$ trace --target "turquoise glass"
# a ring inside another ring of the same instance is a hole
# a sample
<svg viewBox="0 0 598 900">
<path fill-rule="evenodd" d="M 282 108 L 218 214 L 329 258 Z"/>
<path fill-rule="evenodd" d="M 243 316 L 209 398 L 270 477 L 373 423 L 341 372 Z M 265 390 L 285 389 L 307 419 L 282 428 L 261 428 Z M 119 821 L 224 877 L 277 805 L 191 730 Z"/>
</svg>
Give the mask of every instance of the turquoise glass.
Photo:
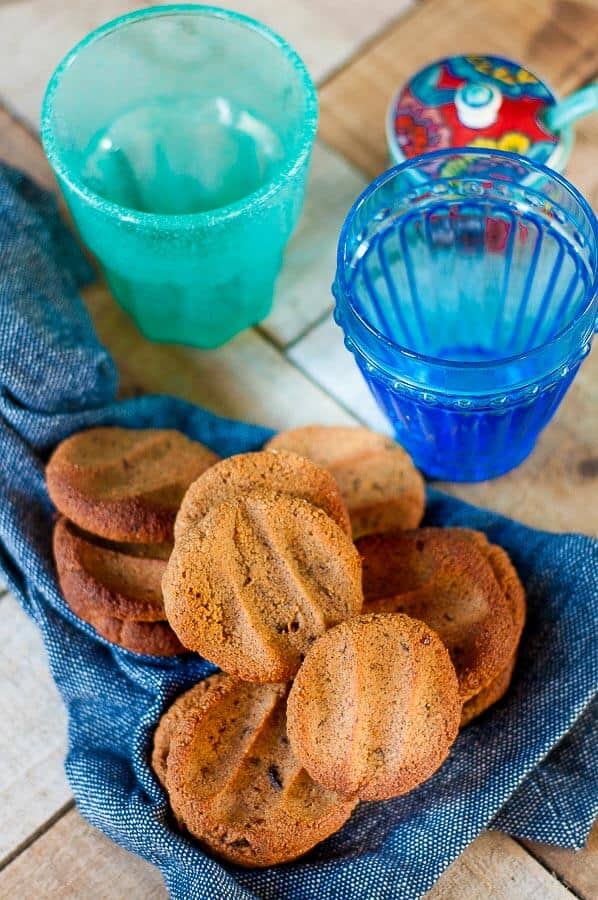
<svg viewBox="0 0 598 900">
<path fill-rule="evenodd" d="M 115 19 L 90 34 L 62 59 L 48 86 L 42 106 L 42 143 L 83 241 L 99 261 L 113 293 L 147 337 L 157 341 L 180 342 L 206 348 L 216 347 L 269 313 L 285 247 L 300 214 L 317 120 L 317 100 L 314 85 L 302 61 L 288 44 L 262 24 L 233 12 L 200 5 L 173 5 L 143 10 Z"/>
</svg>

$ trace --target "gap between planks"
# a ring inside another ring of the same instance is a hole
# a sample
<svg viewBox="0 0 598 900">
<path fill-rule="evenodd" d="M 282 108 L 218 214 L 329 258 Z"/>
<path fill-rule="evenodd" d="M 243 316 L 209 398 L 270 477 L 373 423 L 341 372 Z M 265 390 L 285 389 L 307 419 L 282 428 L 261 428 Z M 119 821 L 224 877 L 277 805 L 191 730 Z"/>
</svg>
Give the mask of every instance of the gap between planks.
<svg viewBox="0 0 598 900">
<path fill-rule="evenodd" d="M 11 850 L 0 862 L 0 873 L 5 869 L 23 853 L 27 850 L 45 834 L 71 810 L 75 808 L 75 799 L 71 798 L 54 812 L 54 813 L 43 822 L 22 841 Z"/>
</svg>

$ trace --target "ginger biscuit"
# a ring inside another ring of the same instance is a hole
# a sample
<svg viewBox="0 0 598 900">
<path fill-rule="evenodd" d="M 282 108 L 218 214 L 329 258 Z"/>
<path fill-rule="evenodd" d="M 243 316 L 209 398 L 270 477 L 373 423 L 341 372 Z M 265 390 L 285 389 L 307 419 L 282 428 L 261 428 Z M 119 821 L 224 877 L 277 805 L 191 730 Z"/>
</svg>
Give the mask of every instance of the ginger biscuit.
<svg viewBox="0 0 598 900">
<path fill-rule="evenodd" d="M 183 495 L 190 484 L 219 458 L 211 450 L 173 430 L 135 429 L 103 427 L 80 432 L 66 439 L 56 448 L 46 467 L 46 478 L 49 494 L 57 509 L 83 530 L 116 541 L 147 543 L 172 541 L 174 520 Z"/>
<path fill-rule="evenodd" d="M 340 794 L 364 800 L 385 799 L 407 793 L 432 775 L 445 760 L 458 731 L 461 708 L 457 678 L 447 650 L 437 635 L 424 623 L 400 614 L 371 614 L 352 618 L 330 630 L 311 646 L 291 688 L 288 704 L 288 734 L 295 754 L 315 781 Z"/>
<path fill-rule="evenodd" d="M 189 527 L 201 521 L 211 507 L 236 496 L 243 496 L 252 491 L 266 489 L 305 499 L 323 510 L 351 537 L 351 528 L 349 516 L 334 478 L 327 470 L 296 454 L 284 451 L 278 452 L 263 451 L 241 454 L 226 458 L 208 469 L 189 488 L 184 497 L 175 522 L 175 539 L 179 538 Z"/>
<path fill-rule="evenodd" d="M 471 721 L 491 707 L 495 703 L 499 701 L 506 693 L 510 685 L 516 659 L 515 653 L 507 666 L 487 687 L 483 689 L 471 698 L 464 704 L 461 715 L 460 728 L 467 726 Z"/>
<path fill-rule="evenodd" d="M 88 606 L 98 615 L 149 622 L 166 620 L 161 587 L 161 580 L 167 564 L 164 558 L 154 558 L 133 552 L 135 547 L 144 548 L 145 545 L 114 545 L 114 547 L 127 547 L 127 553 L 120 549 L 113 549 L 105 542 L 97 542 L 94 537 L 83 533 L 62 516 L 54 527 L 53 551 L 63 595 L 85 597 Z"/>
<path fill-rule="evenodd" d="M 186 651 L 169 625 L 167 621 L 139 622 L 105 615 L 97 612 L 79 595 L 64 595 L 65 601 L 75 615 L 92 626 L 99 635 L 108 641 L 132 652 L 152 656 L 174 656 Z"/>
<path fill-rule="evenodd" d="M 423 528 L 404 532 L 399 531 L 366 537 L 357 544 L 363 561 L 364 612 L 402 612 L 420 619 L 436 631 L 449 650 L 459 681 L 462 700 L 466 701 L 488 685 L 505 669 L 517 646 L 518 628 L 511 612 L 510 603 L 498 583 L 490 564 L 473 542 L 450 529 Z"/>
<path fill-rule="evenodd" d="M 152 767 L 162 786 L 166 788 L 166 777 L 168 765 L 168 758 L 172 736 L 187 711 L 197 706 L 203 699 L 206 693 L 214 688 L 228 677 L 222 673 L 217 673 L 204 679 L 185 692 L 176 699 L 162 716 L 154 734 L 151 762 Z"/>
<path fill-rule="evenodd" d="M 165 715 L 156 732 L 152 761 L 155 771 L 164 784 L 176 819 L 209 850 L 222 859 L 246 867 L 270 866 L 297 858 L 340 828 L 349 817 L 355 802 L 342 798 L 313 781 L 295 757 L 286 734 L 286 686 L 275 684 L 260 685 L 239 681 L 227 675 L 214 675 L 182 696 Z"/>
<path fill-rule="evenodd" d="M 418 526 L 423 516 L 425 501 L 425 488 L 423 479 L 405 450 L 390 438 L 362 427 L 325 426 L 313 425 L 281 432 L 269 441 L 267 449 L 288 450 L 306 457 L 330 471 L 337 483 L 350 516 L 354 540 L 366 535 L 402 528 L 409 529 Z"/>
<path fill-rule="evenodd" d="M 163 577 L 162 585 L 167 618 L 183 644 L 232 674 L 247 681 L 282 682 L 293 678 L 311 642 L 329 627 L 359 612 L 362 604 L 361 566 L 358 552 L 348 536 L 325 512 L 303 499 L 265 490 L 228 500 L 212 508 L 198 525 L 192 526 L 177 540 Z"/>
<path fill-rule="evenodd" d="M 518 574 L 508 554 L 501 546 L 491 543 L 483 532 L 465 528 L 452 528 L 446 530 L 459 535 L 466 539 L 471 540 L 489 563 L 500 586 L 505 594 L 514 620 L 517 633 L 517 640 L 519 640 L 525 624 L 526 616 L 526 598 L 525 591 Z"/>
</svg>

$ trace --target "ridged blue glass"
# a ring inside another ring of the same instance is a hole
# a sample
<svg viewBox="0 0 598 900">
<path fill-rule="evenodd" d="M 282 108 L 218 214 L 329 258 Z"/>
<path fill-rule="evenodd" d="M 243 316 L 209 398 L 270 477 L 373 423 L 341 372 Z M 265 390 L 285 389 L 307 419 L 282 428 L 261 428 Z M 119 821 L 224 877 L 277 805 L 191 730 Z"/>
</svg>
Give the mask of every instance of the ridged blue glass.
<svg viewBox="0 0 598 900">
<path fill-rule="evenodd" d="M 597 312 L 598 229 L 595 214 L 577 190 L 553 171 L 510 153 L 470 149 L 438 151 L 389 170 L 366 189 L 350 210 L 340 236 L 334 292 L 336 300 L 335 317 L 376 400 L 392 424 L 398 440 L 411 452 L 417 464 L 432 477 L 473 482 L 498 475 L 519 464 L 532 450 L 540 432 L 552 417 L 590 346 Z M 442 177 L 431 180 L 425 176 L 433 157 L 442 157 Z"/>
</svg>

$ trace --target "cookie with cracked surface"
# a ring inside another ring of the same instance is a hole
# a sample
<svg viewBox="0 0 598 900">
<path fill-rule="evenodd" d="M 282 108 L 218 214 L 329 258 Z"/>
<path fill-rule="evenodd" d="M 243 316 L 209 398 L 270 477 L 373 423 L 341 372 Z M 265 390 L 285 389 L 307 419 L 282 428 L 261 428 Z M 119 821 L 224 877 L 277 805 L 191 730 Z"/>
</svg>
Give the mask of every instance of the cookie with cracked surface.
<svg viewBox="0 0 598 900">
<path fill-rule="evenodd" d="M 293 750 L 313 779 L 339 794 L 364 800 L 385 799 L 407 793 L 432 775 L 444 761 L 457 734 L 462 706 L 455 672 L 446 648 L 434 631 L 422 622 L 400 614 L 371 614 L 353 618 L 333 628 L 315 642 L 309 650 L 290 690 L 287 711 L 289 736 Z"/>
<path fill-rule="evenodd" d="M 490 563 L 473 541 L 449 528 L 424 528 L 369 536 L 358 542 L 363 564 L 364 612 L 402 612 L 422 620 L 437 632 L 448 648 L 458 675 L 462 701 L 468 700 L 491 683 L 506 667 L 516 649 L 519 633 L 510 605 L 496 578 Z"/>
<path fill-rule="evenodd" d="M 325 512 L 303 499 L 265 490 L 226 501 L 212 508 L 198 524 L 189 528 L 176 542 L 162 581 L 166 616 L 183 644 L 236 677 L 257 682 L 284 682 L 294 676 L 311 642 L 329 627 L 359 612 L 362 604 L 361 569 L 359 554 L 348 536 Z"/>
<path fill-rule="evenodd" d="M 245 867 L 263 867 L 295 859 L 338 830 L 350 816 L 356 802 L 338 796 L 313 781 L 295 757 L 286 734 L 287 686 L 278 684 L 256 685 L 219 674 L 209 678 L 180 697 L 166 713 L 156 731 L 152 764 L 168 793 L 172 809 L 179 823 L 218 857 Z"/>
<path fill-rule="evenodd" d="M 350 515 L 354 539 L 370 534 L 402 528 L 408 529 L 416 527 L 422 519 L 425 505 L 425 488 L 423 479 L 405 450 L 390 438 L 362 427 L 313 425 L 289 430 L 275 436 L 266 444 L 267 449 L 289 450 L 306 457 L 330 471 L 337 483 Z"/>
<path fill-rule="evenodd" d="M 84 597 L 90 608 L 98 615 L 149 622 L 162 621 L 166 618 L 162 596 L 161 581 L 166 565 L 163 551 L 164 545 L 153 547 L 142 545 L 109 544 L 81 531 L 63 516 L 55 524 L 53 539 L 53 551 L 61 588 L 65 597 Z M 159 558 L 153 557 L 150 553 L 160 553 Z"/>
<path fill-rule="evenodd" d="M 184 497 L 175 522 L 175 539 L 179 538 L 189 527 L 201 521 L 211 507 L 236 496 L 242 496 L 252 491 L 266 489 L 305 499 L 323 510 L 351 537 L 351 528 L 349 517 L 338 487 L 330 472 L 298 454 L 282 451 L 263 451 L 241 454 L 224 459 L 208 469 L 189 488 Z"/>
<path fill-rule="evenodd" d="M 149 429 L 140 430 L 112 427 L 100 427 L 76 433 L 59 444 L 46 466 L 46 480 L 50 497 L 59 511 L 83 530 L 116 541 L 143 543 L 171 542 L 175 516 L 186 489 L 201 473 L 218 460 L 218 456 L 200 443 L 189 439 L 178 431 Z"/>
</svg>

